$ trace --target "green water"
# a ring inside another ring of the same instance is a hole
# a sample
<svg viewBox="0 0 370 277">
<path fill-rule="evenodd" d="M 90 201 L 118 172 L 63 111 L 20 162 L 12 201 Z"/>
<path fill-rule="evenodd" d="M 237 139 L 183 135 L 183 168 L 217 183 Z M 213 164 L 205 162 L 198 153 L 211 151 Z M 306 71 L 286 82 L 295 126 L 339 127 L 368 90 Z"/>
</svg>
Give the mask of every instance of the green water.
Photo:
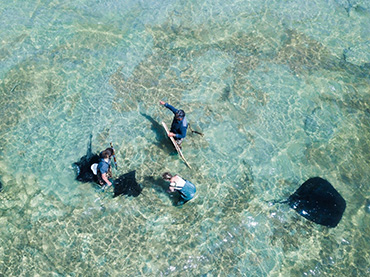
<svg viewBox="0 0 370 277">
<path fill-rule="evenodd" d="M 370 3 L 365 0 L 264 1 L 260 0 L 220 1 L 16 1 L 0 3 L 0 179 L 4 185 L 0 197 L 0 276 L 315 276 L 366 276 L 370 274 L 370 214 L 366 213 L 365 201 L 370 198 L 369 184 L 370 86 Z M 101 193 L 93 184 L 76 182 L 72 164 L 86 153 L 91 133 L 93 152 L 104 150 L 112 140 L 116 148 L 119 168 L 115 175 L 135 170 L 144 192 L 138 197 L 112 197 L 112 191 Z M 347 208 L 339 225 L 332 229 L 309 222 L 285 205 L 270 205 L 266 200 L 286 198 L 306 180 L 315 176 L 325 178 L 338 190 L 347 202 Z M 194 169 L 188 169 L 178 156 L 170 154 L 173 150 L 160 125 L 161 121 L 170 124 L 173 114 L 159 105 L 159 99 L 185 110 L 193 129 L 203 132 L 205 137 L 189 133 L 183 144 L 185 157 Z M 176 172 L 197 186 L 196 198 L 181 207 L 175 207 L 161 185 L 160 176 L 165 171 Z"/>
</svg>

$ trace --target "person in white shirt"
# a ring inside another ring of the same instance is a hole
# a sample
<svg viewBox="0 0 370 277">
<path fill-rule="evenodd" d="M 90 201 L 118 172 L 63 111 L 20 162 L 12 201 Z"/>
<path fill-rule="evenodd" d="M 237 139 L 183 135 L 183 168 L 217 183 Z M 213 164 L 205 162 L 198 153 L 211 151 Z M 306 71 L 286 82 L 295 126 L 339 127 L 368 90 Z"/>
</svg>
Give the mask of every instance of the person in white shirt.
<svg viewBox="0 0 370 277">
<path fill-rule="evenodd" d="M 163 173 L 162 178 L 166 181 L 170 182 L 169 188 L 170 192 L 173 192 L 178 191 L 180 194 L 182 200 L 181 203 L 177 203 L 179 204 L 183 204 L 192 199 L 196 193 L 196 189 L 195 185 L 190 182 L 191 181 L 186 180 L 181 177 L 177 175 L 173 175 L 168 172 L 164 172 L 166 173 Z"/>
</svg>

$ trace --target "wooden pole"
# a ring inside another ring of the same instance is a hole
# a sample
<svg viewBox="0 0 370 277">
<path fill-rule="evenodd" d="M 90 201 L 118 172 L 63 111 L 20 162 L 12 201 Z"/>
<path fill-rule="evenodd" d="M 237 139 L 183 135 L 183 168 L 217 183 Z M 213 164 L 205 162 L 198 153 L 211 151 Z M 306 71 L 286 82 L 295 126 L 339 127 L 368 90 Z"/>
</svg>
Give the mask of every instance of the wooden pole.
<svg viewBox="0 0 370 277">
<path fill-rule="evenodd" d="M 173 137 L 169 137 L 178 153 L 183 160 L 190 169 L 191 169 L 191 167 L 187 161 L 186 160 L 179 146 L 176 142 Z M 169 134 L 169 131 L 167 126 L 163 121 L 162 124 L 166 131 L 167 135 Z"/>
<path fill-rule="evenodd" d="M 117 170 L 118 170 L 116 157 L 115 154 L 115 150 L 114 150 L 112 142 L 110 142 L 110 145 L 113 151 L 112 155 L 113 155 L 114 162 L 116 169 Z"/>
</svg>

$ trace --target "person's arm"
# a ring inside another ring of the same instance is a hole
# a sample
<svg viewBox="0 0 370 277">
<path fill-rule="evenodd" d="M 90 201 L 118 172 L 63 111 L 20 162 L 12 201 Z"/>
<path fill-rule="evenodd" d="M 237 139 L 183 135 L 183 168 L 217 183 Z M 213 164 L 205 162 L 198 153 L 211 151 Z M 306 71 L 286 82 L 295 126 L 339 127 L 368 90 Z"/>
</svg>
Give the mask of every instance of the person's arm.
<svg viewBox="0 0 370 277">
<path fill-rule="evenodd" d="M 175 190 L 176 183 L 174 181 L 173 183 L 171 179 L 170 181 L 169 188 L 168 187 L 169 192 L 174 192 Z"/>
<path fill-rule="evenodd" d="M 178 109 L 177 109 L 171 105 L 167 103 L 163 102 L 165 101 L 160 101 L 160 104 L 167 108 L 173 112 L 175 114 L 177 113 Z"/>
<path fill-rule="evenodd" d="M 112 184 L 109 180 L 107 176 L 107 173 L 104 173 L 101 175 L 103 180 L 109 185 L 107 186 L 111 186 Z"/>
</svg>

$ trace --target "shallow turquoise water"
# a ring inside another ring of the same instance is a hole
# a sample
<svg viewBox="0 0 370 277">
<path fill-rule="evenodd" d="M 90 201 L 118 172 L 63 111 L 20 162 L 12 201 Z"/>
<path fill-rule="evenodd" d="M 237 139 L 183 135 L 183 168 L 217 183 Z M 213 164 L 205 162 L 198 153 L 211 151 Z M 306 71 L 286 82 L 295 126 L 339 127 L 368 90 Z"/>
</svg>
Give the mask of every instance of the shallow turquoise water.
<svg viewBox="0 0 370 277">
<path fill-rule="evenodd" d="M 368 1 L 261 1 L 16 1 L 0 4 L 1 27 L 0 32 L 0 115 L 0 176 L 4 187 L 0 197 L 0 273 L 6 276 L 52 275 L 59 276 L 162 276 L 218 276 L 364 276 L 370 273 L 369 214 L 365 212 L 365 201 L 370 198 L 369 171 L 370 8 Z M 136 198 L 125 197 L 111 198 L 111 192 L 100 193 L 90 184 L 76 182 L 72 164 L 86 153 L 90 133 L 94 152 L 107 148 L 112 140 L 117 148 L 118 175 L 135 169 L 144 193 Z M 331 182 L 347 201 L 347 209 L 337 228 L 331 229 L 308 222 L 285 205 L 270 205 L 266 200 L 287 198 L 307 179 L 318 175 Z M 176 156 L 168 154 L 172 151 L 159 124 L 162 120 L 170 124 L 172 114 L 159 106 L 160 99 L 184 109 L 193 128 L 204 133 L 204 137 L 189 134 L 184 144 L 184 155 L 194 169 L 190 169 Z M 167 170 L 189 179 L 198 187 L 195 199 L 180 208 L 172 206 L 158 179 Z"/>
</svg>

